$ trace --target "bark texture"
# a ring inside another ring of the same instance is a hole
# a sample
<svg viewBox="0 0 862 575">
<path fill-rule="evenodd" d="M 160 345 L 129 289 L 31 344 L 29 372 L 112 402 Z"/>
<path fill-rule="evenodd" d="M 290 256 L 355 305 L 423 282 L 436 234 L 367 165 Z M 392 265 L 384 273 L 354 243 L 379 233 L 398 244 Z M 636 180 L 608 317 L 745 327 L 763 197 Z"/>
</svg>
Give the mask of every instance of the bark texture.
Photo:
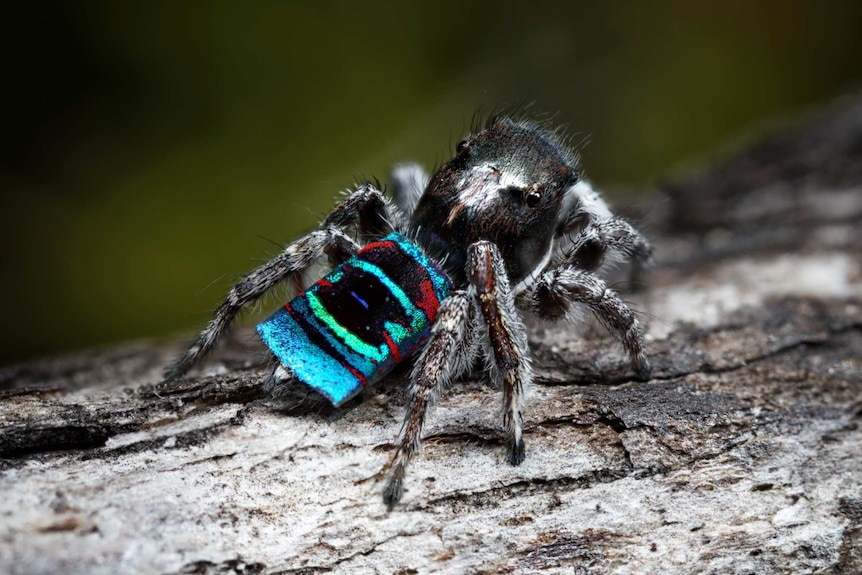
<svg viewBox="0 0 862 575">
<path fill-rule="evenodd" d="M 376 475 L 388 458 L 401 425 L 405 400 L 403 374 L 338 411 L 300 399 L 283 405 L 261 396 L 260 346 L 241 331 L 197 375 L 166 388 L 158 384 L 160 372 L 182 346 L 146 343 L 12 367 L 0 375 L 0 573 L 162 573 L 166 574 L 347 573 L 862 573 L 862 195 L 862 98 L 854 97 L 750 145 L 716 167 L 674 183 L 644 209 L 643 223 L 656 244 L 657 265 L 644 291 L 627 295 L 647 327 L 654 378 L 635 383 L 619 345 L 598 325 L 531 330 L 536 379 L 525 416 L 527 460 L 517 468 L 504 463 L 500 394 L 480 376 L 451 386 L 429 418 L 423 449 L 409 471 L 403 504 L 387 514 Z"/>
</svg>

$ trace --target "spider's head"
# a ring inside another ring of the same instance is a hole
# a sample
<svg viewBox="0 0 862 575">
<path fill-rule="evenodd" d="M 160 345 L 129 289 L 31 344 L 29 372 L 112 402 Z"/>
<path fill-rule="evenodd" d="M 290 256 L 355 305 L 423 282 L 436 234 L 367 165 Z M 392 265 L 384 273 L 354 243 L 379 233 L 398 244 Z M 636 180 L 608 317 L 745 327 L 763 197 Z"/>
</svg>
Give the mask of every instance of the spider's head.
<svg viewBox="0 0 862 575">
<path fill-rule="evenodd" d="M 433 175 L 413 215 L 412 227 L 420 242 L 437 257 L 446 257 L 456 283 L 463 278 L 467 246 L 478 240 L 491 240 L 498 246 L 505 260 L 510 279 L 515 285 L 546 261 L 551 249 L 558 216 L 567 190 L 579 180 L 575 160 L 553 135 L 530 123 L 502 119 L 458 144 L 456 154 Z"/>
</svg>

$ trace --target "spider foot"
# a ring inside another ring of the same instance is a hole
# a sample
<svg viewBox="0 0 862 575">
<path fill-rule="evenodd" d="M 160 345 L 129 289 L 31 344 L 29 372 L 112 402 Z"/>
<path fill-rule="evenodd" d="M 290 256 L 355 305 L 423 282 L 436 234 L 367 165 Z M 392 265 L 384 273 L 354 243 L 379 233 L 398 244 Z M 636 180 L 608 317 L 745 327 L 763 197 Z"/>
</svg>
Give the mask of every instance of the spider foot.
<svg viewBox="0 0 862 575">
<path fill-rule="evenodd" d="M 387 506 L 387 510 L 390 511 L 398 504 L 402 497 L 403 493 L 403 478 L 393 476 L 388 481 L 383 490 L 382 495 L 384 504 Z"/>
<path fill-rule="evenodd" d="M 639 354 L 633 358 L 632 365 L 637 380 L 645 382 L 650 380 L 652 376 L 652 367 L 647 357 L 643 354 Z"/>
<path fill-rule="evenodd" d="M 506 459 L 509 464 L 517 466 L 521 464 L 525 459 L 525 443 L 522 437 L 515 441 L 508 441 L 506 448 Z"/>
</svg>

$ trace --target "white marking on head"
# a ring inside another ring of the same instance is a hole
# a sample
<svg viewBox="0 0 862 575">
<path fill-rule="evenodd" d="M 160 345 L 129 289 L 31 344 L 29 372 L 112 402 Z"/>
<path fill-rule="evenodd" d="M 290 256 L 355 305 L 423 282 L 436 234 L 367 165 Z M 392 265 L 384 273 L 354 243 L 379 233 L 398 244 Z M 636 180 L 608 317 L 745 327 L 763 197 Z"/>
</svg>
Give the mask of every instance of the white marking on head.
<svg viewBox="0 0 862 575">
<path fill-rule="evenodd" d="M 480 211 L 490 206 L 496 198 L 496 190 L 511 187 L 523 187 L 528 184 L 522 179 L 508 171 L 499 169 L 495 166 L 490 164 L 484 164 L 471 169 L 457 184 L 463 188 L 459 196 L 460 203 L 472 211 Z"/>
</svg>

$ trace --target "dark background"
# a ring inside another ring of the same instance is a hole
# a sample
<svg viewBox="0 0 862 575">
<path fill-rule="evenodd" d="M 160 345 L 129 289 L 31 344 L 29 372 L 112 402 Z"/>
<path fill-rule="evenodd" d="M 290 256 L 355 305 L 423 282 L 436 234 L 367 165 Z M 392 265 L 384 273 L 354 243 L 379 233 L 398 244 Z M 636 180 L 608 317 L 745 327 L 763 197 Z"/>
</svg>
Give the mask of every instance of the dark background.
<svg viewBox="0 0 862 575">
<path fill-rule="evenodd" d="M 0 190 L 2 196 L 0 301 L 5 302 L 0 363 L 132 338 L 175 335 L 202 325 L 235 279 L 301 232 L 313 226 L 341 191 L 361 176 L 385 177 L 391 164 L 412 158 L 432 166 L 448 156 L 477 111 L 530 102 L 536 110 L 550 112 L 576 136 L 587 174 L 618 201 L 627 190 L 645 189 L 685 167 L 702 163 L 769 123 L 859 88 L 862 77 L 862 1 L 665 2 L 500 2 L 351 3 L 129 2 L 31 3 L 4 9 L 0 33 L 2 111 L 0 115 Z"/>
</svg>

